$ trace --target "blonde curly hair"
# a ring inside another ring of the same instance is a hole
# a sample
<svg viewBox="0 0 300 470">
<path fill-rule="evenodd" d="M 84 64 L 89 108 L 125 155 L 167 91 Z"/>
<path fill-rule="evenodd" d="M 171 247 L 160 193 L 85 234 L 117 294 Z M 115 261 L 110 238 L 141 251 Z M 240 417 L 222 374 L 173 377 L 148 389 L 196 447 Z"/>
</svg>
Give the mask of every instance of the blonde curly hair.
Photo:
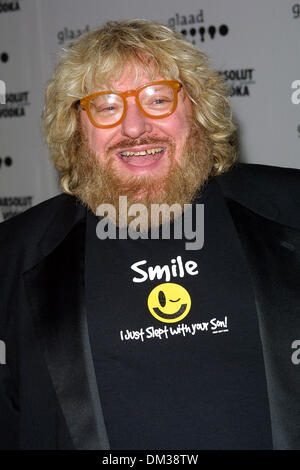
<svg viewBox="0 0 300 470">
<path fill-rule="evenodd" d="M 209 58 L 186 40 L 183 36 L 166 26 L 144 19 L 131 19 L 106 23 L 103 27 L 87 32 L 65 49 L 55 69 L 54 75 L 47 88 L 43 116 L 43 129 L 52 159 L 61 176 L 61 185 L 64 192 L 74 195 L 80 182 L 77 174 L 76 155 L 81 142 L 79 132 L 78 100 L 109 84 L 120 77 L 126 64 L 132 63 L 137 73 L 142 70 L 153 80 L 158 73 L 167 79 L 175 79 L 181 82 L 193 105 L 195 124 L 203 128 L 209 137 L 214 161 L 213 176 L 227 171 L 237 159 L 236 142 L 236 128 L 233 122 L 231 108 L 228 98 L 228 90 L 220 73 L 211 69 Z"/>
</svg>

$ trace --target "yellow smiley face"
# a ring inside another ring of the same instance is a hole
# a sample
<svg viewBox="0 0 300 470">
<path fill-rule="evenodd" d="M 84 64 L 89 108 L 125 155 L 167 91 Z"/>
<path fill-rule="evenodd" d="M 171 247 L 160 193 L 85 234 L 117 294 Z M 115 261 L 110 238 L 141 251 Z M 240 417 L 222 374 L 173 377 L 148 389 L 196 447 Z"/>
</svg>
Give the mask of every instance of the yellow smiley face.
<svg viewBox="0 0 300 470">
<path fill-rule="evenodd" d="M 150 293 L 148 297 L 148 307 L 151 314 L 157 319 L 162 322 L 168 323 L 172 323 L 180 321 L 189 313 L 191 306 L 191 299 L 187 290 L 179 284 L 171 283 L 164 283 L 155 287 Z"/>
</svg>

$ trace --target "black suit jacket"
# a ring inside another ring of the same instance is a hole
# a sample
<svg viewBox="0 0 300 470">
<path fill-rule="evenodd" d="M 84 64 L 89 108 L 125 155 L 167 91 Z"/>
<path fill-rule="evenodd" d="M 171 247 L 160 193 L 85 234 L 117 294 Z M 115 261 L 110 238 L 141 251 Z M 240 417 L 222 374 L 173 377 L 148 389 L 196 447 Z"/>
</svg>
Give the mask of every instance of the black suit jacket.
<svg viewBox="0 0 300 470">
<path fill-rule="evenodd" d="M 86 210 L 76 198 L 66 195 L 59 195 L 0 225 L 0 339 L 6 343 L 6 364 L 0 365 L 0 449 L 110 449 L 97 387 L 87 328 L 84 294 L 84 254 Z M 292 361 L 293 345 L 300 337 L 300 171 L 260 165 L 248 165 L 238 164 L 229 173 L 216 178 L 225 197 L 247 258 L 252 278 L 267 376 L 274 449 L 300 449 L 300 365 Z"/>
</svg>

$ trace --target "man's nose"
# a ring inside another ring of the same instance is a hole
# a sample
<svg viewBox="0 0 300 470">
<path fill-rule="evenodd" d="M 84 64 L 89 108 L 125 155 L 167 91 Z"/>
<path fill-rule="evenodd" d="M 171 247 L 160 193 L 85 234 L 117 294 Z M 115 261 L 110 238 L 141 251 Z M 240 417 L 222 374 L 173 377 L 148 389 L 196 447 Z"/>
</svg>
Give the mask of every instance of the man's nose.
<svg viewBox="0 0 300 470">
<path fill-rule="evenodd" d="M 136 103 L 134 97 L 127 98 L 127 111 L 124 119 L 121 124 L 121 131 L 122 135 L 128 137 L 136 139 L 146 133 L 150 133 L 152 130 L 152 125 L 149 118 L 148 118 L 141 112 Z"/>
</svg>

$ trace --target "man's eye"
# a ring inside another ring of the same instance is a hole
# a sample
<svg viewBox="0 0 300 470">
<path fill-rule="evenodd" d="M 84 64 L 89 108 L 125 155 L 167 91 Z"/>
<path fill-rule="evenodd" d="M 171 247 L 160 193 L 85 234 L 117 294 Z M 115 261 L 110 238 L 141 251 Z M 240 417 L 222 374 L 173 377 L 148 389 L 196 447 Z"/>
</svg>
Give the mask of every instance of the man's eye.
<svg viewBox="0 0 300 470">
<path fill-rule="evenodd" d="M 103 111 L 105 112 L 106 111 L 114 111 L 116 108 L 113 106 L 108 106 L 100 110 Z"/>
<path fill-rule="evenodd" d="M 167 107 L 169 107 L 172 102 L 172 100 L 168 98 L 162 97 L 157 97 L 159 98 L 151 97 L 153 98 L 143 103 L 143 106 L 150 109 L 158 108 L 161 109 L 161 108 L 164 109 Z"/>
<path fill-rule="evenodd" d="M 95 111 L 98 113 L 105 113 L 112 112 L 116 111 L 116 107 L 111 105 L 109 106 L 104 107 L 102 106 L 103 107 L 94 106 Z"/>
<path fill-rule="evenodd" d="M 157 105 L 170 103 L 171 100 L 166 98 L 156 98 L 153 102 L 152 104 Z"/>
</svg>

